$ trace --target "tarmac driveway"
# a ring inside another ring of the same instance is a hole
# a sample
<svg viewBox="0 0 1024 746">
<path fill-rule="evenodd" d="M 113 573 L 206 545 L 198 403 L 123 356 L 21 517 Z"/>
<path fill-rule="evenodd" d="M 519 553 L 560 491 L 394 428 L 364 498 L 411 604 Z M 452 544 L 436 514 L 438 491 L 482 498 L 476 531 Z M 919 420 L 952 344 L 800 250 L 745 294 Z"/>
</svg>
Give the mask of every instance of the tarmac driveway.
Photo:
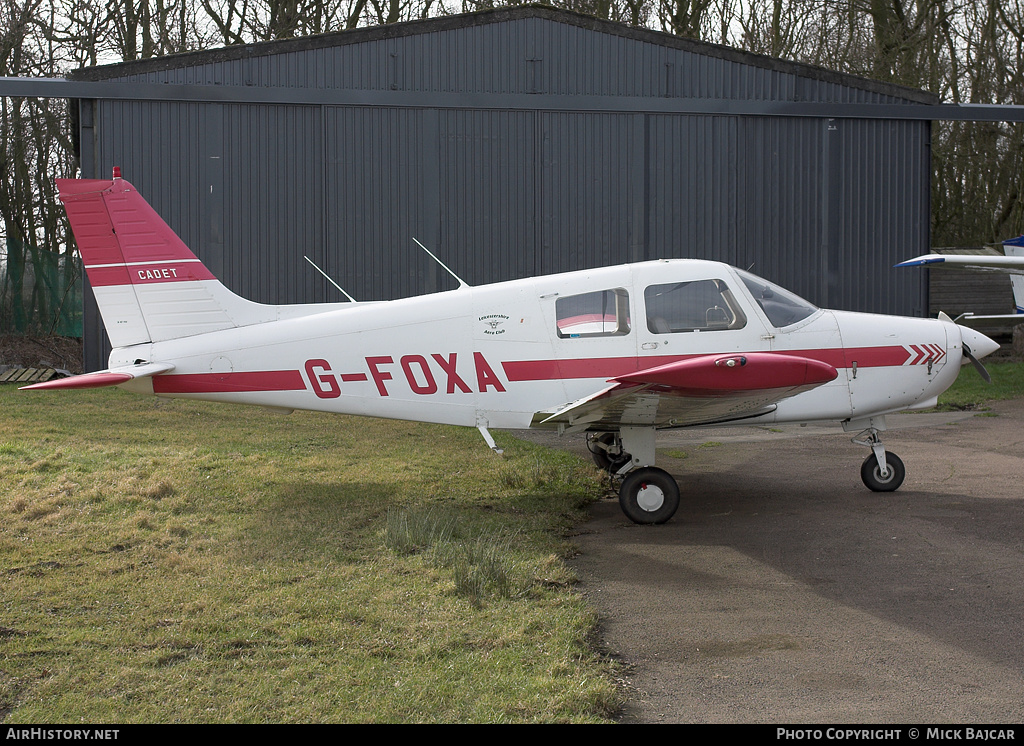
<svg viewBox="0 0 1024 746">
<path fill-rule="evenodd" d="M 675 433 L 659 437 L 659 463 L 679 479 L 683 502 L 677 515 L 664 526 L 637 526 L 625 519 L 613 498 L 598 504 L 577 538 L 582 553 L 574 562 L 582 589 L 602 616 L 604 645 L 623 665 L 628 701 L 623 721 L 642 723 L 1024 723 L 1024 400 L 995 404 L 993 415 L 919 414 L 893 416 L 883 442 L 907 464 L 907 480 L 897 493 L 871 493 L 861 483 L 858 467 L 868 452 L 836 428 L 736 428 Z"/>
</svg>

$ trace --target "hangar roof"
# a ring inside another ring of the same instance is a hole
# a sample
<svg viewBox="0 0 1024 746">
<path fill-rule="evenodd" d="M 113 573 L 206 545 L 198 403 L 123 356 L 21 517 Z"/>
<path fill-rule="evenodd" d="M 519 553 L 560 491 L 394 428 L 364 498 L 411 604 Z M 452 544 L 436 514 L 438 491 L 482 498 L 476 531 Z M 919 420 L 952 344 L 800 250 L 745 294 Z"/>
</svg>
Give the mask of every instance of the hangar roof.
<svg viewBox="0 0 1024 746">
<path fill-rule="evenodd" d="M 618 94 L 628 95 L 748 97 L 790 101 L 813 100 L 935 104 L 940 100 L 931 93 L 719 45 L 627 25 L 539 4 L 532 4 L 282 40 L 240 45 L 82 69 L 71 73 L 70 79 L 91 81 L 125 79 L 151 82 L 206 83 L 253 86 L 308 85 L 324 88 L 349 87 L 452 90 L 481 87 L 495 93 L 493 80 L 489 82 L 453 70 L 427 81 L 406 71 L 388 77 L 379 69 L 387 64 L 356 66 L 351 58 L 339 59 L 321 70 L 301 65 L 295 70 L 295 56 L 356 45 L 384 45 L 393 57 L 403 41 L 436 34 L 448 38 L 451 32 L 536 21 L 609 37 L 617 52 L 592 62 L 621 68 L 617 76 L 605 69 L 603 87 L 611 76 L 620 78 Z M 614 93 L 608 90 L 596 91 L 576 73 L 568 76 L 557 59 L 551 59 L 550 73 L 520 72 L 517 92 L 542 93 Z M 737 78 L 736 64 L 778 75 L 779 81 L 753 87 L 735 80 L 728 88 L 710 92 L 692 81 L 697 77 Z M 555 57 L 559 49 L 543 48 L 536 42 L 519 36 L 508 41 L 503 52 L 534 56 L 526 62 L 540 63 L 539 53 Z M 622 46 L 675 51 L 681 54 L 671 57 L 622 55 Z M 671 66 L 692 60 L 690 54 L 707 61 L 692 72 L 676 71 L 673 84 Z M 459 52 L 472 52 L 474 47 L 437 44 L 434 51 L 450 57 Z M 567 55 L 586 53 L 585 47 L 563 37 L 561 51 Z M 277 55 L 286 72 L 267 69 L 267 61 Z M 429 53 L 427 46 L 420 44 L 409 55 Z M 633 60 L 648 71 L 642 76 L 629 63 Z M 825 84 L 807 89 L 799 80 Z"/>
</svg>

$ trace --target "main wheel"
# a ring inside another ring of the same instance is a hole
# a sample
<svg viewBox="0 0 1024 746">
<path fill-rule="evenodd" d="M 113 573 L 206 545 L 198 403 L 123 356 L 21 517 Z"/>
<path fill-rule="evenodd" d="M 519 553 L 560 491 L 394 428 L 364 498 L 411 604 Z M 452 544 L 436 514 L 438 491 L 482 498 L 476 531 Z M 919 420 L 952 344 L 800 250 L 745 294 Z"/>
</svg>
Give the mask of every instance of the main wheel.
<svg viewBox="0 0 1024 746">
<path fill-rule="evenodd" d="M 611 445 L 615 439 L 614 433 L 602 433 L 592 438 L 588 438 L 588 449 L 591 453 L 593 461 L 600 469 L 614 473 L 626 463 L 631 460 L 631 456 L 625 452 L 618 455 L 610 455 L 605 448 L 601 447 Z M 601 445 L 591 445 L 592 442 Z"/>
<path fill-rule="evenodd" d="M 679 488 L 674 478 L 663 470 L 653 467 L 645 467 L 629 472 L 623 480 L 619 493 L 620 507 L 628 518 L 637 524 L 658 524 L 666 522 L 675 514 L 679 504 Z"/>
<path fill-rule="evenodd" d="M 870 490 L 878 492 L 888 492 L 897 490 L 902 484 L 905 478 L 905 468 L 901 458 L 890 452 L 886 452 L 886 459 L 887 473 L 883 475 L 876 458 L 873 453 L 866 458 L 861 467 L 861 476 L 864 483 Z"/>
</svg>

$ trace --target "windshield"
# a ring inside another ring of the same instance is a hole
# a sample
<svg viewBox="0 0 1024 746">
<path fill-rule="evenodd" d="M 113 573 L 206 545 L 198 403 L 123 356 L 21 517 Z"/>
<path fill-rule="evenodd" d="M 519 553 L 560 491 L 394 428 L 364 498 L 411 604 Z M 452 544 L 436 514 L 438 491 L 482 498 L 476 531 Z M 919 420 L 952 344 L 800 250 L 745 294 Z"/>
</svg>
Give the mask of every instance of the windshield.
<svg viewBox="0 0 1024 746">
<path fill-rule="evenodd" d="M 737 270 L 742 280 L 773 326 L 781 328 L 798 322 L 808 317 L 818 310 L 816 306 L 791 292 L 760 277 L 741 270 Z"/>
</svg>

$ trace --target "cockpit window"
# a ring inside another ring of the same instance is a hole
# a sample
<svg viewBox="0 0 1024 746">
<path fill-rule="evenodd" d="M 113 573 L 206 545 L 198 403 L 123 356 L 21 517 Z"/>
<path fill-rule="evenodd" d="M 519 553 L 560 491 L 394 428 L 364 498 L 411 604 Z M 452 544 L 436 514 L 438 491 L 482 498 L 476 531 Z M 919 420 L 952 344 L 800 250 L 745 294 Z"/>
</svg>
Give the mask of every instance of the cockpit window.
<svg viewBox="0 0 1024 746">
<path fill-rule="evenodd" d="M 742 328 L 746 322 L 746 318 L 723 280 L 710 279 L 648 286 L 645 290 L 645 299 L 648 329 L 654 334 L 735 329 Z"/>
<path fill-rule="evenodd" d="M 817 311 L 817 307 L 793 293 L 758 276 L 742 271 L 737 271 L 759 306 L 774 326 L 781 328 L 801 321 Z"/>
<path fill-rule="evenodd" d="M 568 338 L 602 336 L 615 336 L 628 334 L 630 330 L 629 305 L 628 293 L 625 289 L 616 288 L 560 298 L 555 302 L 557 331 L 559 338 Z"/>
</svg>

